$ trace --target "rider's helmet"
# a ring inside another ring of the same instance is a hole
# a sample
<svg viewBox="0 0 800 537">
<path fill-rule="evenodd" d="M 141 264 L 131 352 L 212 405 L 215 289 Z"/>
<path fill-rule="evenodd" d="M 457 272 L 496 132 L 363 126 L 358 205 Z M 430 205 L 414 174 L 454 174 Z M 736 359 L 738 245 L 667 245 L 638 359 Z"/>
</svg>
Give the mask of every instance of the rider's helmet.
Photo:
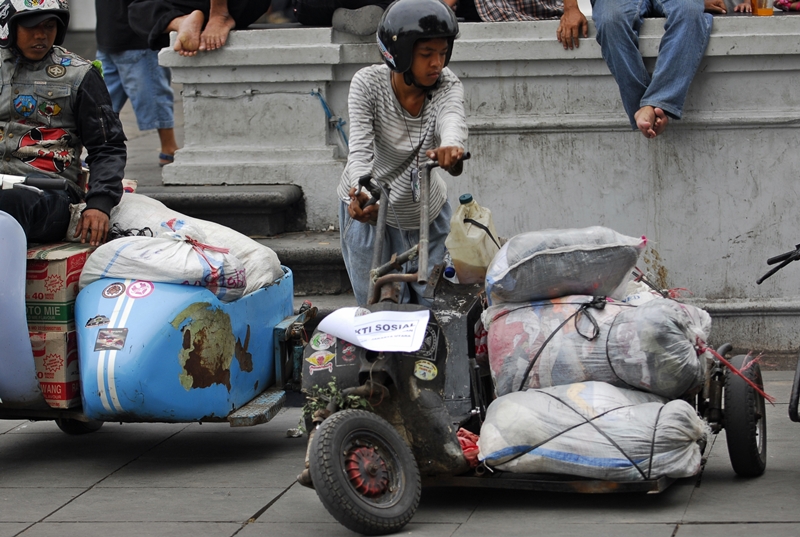
<svg viewBox="0 0 800 537">
<path fill-rule="evenodd" d="M 458 24 L 456 16 L 452 9 L 440 0 L 396 0 L 386 9 L 378 26 L 377 39 L 384 61 L 391 70 L 408 75 L 412 65 L 414 44 L 421 39 L 446 38 L 449 46 L 444 66 L 448 64 L 452 53 L 453 43 L 458 33 Z"/>
<path fill-rule="evenodd" d="M 56 18 L 58 27 L 55 44 L 60 46 L 64 40 L 69 22 L 69 12 L 67 0 L 0 0 L 0 47 L 5 48 L 12 47 L 15 43 L 17 25 L 22 19 L 26 19 L 26 25 L 35 25 L 49 18 Z"/>
</svg>

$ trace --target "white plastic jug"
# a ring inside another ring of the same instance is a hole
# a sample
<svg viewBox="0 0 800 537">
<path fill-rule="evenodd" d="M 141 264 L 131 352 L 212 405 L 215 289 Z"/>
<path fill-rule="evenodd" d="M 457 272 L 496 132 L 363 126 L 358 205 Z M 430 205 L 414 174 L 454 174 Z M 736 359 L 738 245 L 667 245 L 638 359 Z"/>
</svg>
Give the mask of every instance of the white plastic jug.
<svg viewBox="0 0 800 537">
<path fill-rule="evenodd" d="M 480 206 L 474 201 L 471 194 L 464 194 L 459 197 L 460 204 L 450 220 L 450 232 L 445 241 L 446 247 L 450 253 L 459 283 L 483 283 L 487 268 L 500 247 L 490 210 Z"/>
</svg>

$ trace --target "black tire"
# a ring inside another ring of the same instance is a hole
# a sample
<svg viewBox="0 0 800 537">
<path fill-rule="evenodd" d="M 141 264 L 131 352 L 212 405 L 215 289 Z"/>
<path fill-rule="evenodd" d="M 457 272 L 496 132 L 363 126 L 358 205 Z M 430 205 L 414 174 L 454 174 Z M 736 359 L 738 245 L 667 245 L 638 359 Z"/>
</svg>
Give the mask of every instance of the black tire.
<svg viewBox="0 0 800 537">
<path fill-rule="evenodd" d="M 756 477 L 762 475 L 766 469 L 767 447 L 767 431 L 765 399 L 736 374 L 726 369 L 724 391 L 724 413 L 723 417 L 730 460 L 734 471 L 741 477 Z M 762 375 L 758 364 L 753 364 L 742 373 L 757 385 L 763 387 Z M 730 359 L 731 365 L 741 370 L 746 356 L 738 355 Z"/>
<path fill-rule="evenodd" d="M 421 482 L 418 468 L 411 450 L 399 434 L 387 421 L 371 412 L 350 409 L 338 412 L 326 419 L 317 430 L 311 444 L 310 471 L 316 492 L 323 504 L 335 519 L 350 530 L 366 535 L 382 535 L 399 531 L 411 520 L 418 506 L 421 492 Z"/>
<path fill-rule="evenodd" d="M 92 421 L 85 422 L 73 419 L 59 418 L 55 420 L 57 425 L 64 433 L 72 435 L 78 435 L 90 433 L 97 431 L 102 427 L 103 423 L 104 422 L 91 420 Z"/>
</svg>

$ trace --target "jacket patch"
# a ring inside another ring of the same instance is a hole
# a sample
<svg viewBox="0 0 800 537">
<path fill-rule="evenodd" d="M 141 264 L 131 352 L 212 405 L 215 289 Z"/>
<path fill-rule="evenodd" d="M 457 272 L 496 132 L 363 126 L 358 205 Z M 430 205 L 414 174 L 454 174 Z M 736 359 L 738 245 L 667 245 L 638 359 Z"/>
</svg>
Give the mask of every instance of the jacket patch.
<svg viewBox="0 0 800 537">
<path fill-rule="evenodd" d="M 31 166 L 42 171 L 53 173 L 60 173 L 70 166 L 74 158 L 74 149 L 68 146 L 70 135 L 66 130 L 58 128 L 34 128 L 20 138 L 19 147 L 11 154 Z"/>
<path fill-rule="evenodd" d="M 46 68 L 46 74 L 52 78 L 58 78 L 63 77 L 66 73 L 66 68 L 62 65 L 51 65 Z"/>
<path fill-rule="evenodd" d="M 36 107 L 37 101 L 33 96 L 29 95 L 18 95 L 14 100 L 14 107 L 16 111 L 19 115 L 27 118 L 31 116 L 34 111 Z"/>
<path fill-rule="evenodd" d="M 48 117 L 54 117 L 60 115 L 62 109 L 57 103 L 48 101 L 43 101 L 38 106 L 38 113 L 43 116 Z"/>
</svg>

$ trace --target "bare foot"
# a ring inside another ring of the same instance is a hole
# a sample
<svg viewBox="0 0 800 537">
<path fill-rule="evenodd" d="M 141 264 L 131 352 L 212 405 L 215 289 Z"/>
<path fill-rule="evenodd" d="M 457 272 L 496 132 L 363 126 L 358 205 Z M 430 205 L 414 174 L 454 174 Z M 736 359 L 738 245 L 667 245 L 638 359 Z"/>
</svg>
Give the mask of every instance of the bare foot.
<svg viewBox="0 0 800 537">
<path fill-rule="evenodd" d="M 177 29 L 178 35 L 174 46 L 174 50 L 183 56 L 195 56 L 201 45 L 201 32 L 204 20 L 203 12 L 199 10 L 195 10 L 187 16 L 180 18 Z"/>
<path fill-rule="evenodd" d="M 662 109 L 655 107 L 654 112 L 656 117 L 655 121 L 654 130 L 656 135 L 659 135 L 663 133 L 669 121 L 669 118 Z"/>
<path fill-rule="evenodd" d="M 227 12 L 223 14 L 210 14 L 208 22 L 200 37 L 200 43 L 199 50 L 205 50 L 209 51 L 221 48 L 225 43 L 230 32 L 235 26 L 235 21 Z"/>
<path fill-rule="evenodd" d="M 635 121 L 638 128 L 646 138 L 651 139 L 656 137 L 657 133 L 655 129 L 657 118 L 655 110 L 652 106 L 644 106 L 637 111 L 634 116 Z"/>
</svg>

